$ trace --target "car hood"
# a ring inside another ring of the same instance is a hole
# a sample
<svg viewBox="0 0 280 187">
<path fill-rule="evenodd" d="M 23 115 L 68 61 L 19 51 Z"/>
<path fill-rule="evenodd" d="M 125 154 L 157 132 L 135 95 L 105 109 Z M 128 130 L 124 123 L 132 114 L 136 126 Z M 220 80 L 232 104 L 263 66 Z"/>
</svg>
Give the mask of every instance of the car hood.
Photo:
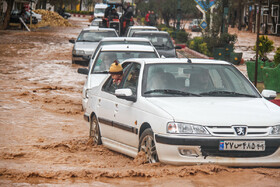
<svg viewBox="0 0 280 187">
<path fill-rule="evenodd" d="M 99 42 L 76 42 L 74 48 L 76 50 L 92 51 L 93 52 L 96 48 Z"/>
<path fill-rule="evenodd" d="M 147 98 L 148 101 L 157 106 L 172 116 L 173 120 L 177 122 L 184 122 L 196 124 L 201 124 L 211 126 L 240 125 L 252 125 L 256 126 L 275 125 L 280 124 L 280 107 L 262 98 L 234 98 L 196 97 L 162 97 L 158 98 Z"/>
<path fill-rule="evenodd" d="M 94 17 L 97 17 L 95 18 L 100 17 L 100 18 L 104 17 L 104 13 L 94 13 Z"/>
<path fill-rule="evenodd" d="M 168 49 L 156 48 L 160 56 L 162 56 L 162 55 L 167 58 L 176 58 L 176 50 L 174 49 Z"/>
</svg>

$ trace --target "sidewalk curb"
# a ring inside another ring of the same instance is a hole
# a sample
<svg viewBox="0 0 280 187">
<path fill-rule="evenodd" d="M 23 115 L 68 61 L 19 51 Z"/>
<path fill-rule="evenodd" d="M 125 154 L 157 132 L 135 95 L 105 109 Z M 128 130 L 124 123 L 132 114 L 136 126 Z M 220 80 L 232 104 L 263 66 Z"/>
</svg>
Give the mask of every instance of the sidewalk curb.
<svg viewBox="0 0 280 187">
<path fill-rule="evenodd" d="M 212 58 L 205 55 L 191 49 L 186 46 L 183 50 L 188 53 L 198 58 L 209 59 L 210 59 Z"/>
</svg>

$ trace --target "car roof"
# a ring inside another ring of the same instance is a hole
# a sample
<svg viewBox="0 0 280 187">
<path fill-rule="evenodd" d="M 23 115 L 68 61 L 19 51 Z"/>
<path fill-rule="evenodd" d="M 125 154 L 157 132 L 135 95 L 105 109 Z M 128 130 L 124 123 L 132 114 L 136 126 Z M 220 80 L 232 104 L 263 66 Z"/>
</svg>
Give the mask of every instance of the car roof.
<svg viewBox="0 0 280 187">
<path fill-rule="evenodd" d="M 157 29 L 158 31 L 158 28 L 153 26 L 131 26 L 128 28 L 134 29 L 135 28 L 139 29 L 137 28 L 144 29 Z"/>
<path fill-rule="evenodd" d="M 138 31 L 133 34 L 138 33 L 149 34 L 153 35 L 151 34 L 162 34 L 169 35 L 169 33 L 165 31 Z"/>
<path fill-rule="evenodd" d="M 100 41 L 145 41 L 150 42 L 150 40 L 146 38 L 138 37 L 108 37 L 104 38 Z"/>
<path fill-rule="evenodd" d="M 102 21 L 102 19 L 100 18 L 96 18 L 91 21 L 93 22 L 98 21 Z"/>
<path fill-rule="evenodd" d="M 129 61 L 137 62 L 143 64 L 152 64 L 156 63 L 160 64 L 169 63 L 190 63 L 187 61 L 191 60 L 191 63 L 198 64 L 216 64 L 227 65 L 231 65 L 231 63 L 225 61 L 209 59 L 201 59 L 195 58 L 191 59 L 185 58 L 144 58 L 138 59 L 139 58 L 135 59 L 130 59 Z"/>
<path fill-rule="evenodd" d="M 155 50 L 156 49 L 152 46 L 137 45 L 133 44 L 119 44 L 115 45 L 106 45 L 101 47 L 101 51 L 133 51 L 150 52 L 154 52 Z"/>
<path fill-rule="evenodd" d="M 115 29 L 111 28 L 107 28 L 93 27 L 87 27 L 89 28 L 85 28 L 81 31 L 88 31 L 92 30 L 95 31 L 93 30 L 100 31 L 115 31 Z"/>
</svg>

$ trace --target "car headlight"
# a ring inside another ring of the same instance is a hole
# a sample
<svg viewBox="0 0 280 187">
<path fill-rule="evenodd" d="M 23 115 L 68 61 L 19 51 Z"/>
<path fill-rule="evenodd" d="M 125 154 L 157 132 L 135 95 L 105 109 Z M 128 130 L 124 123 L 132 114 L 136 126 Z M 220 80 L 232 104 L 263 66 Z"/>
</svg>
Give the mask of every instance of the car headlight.
<svg viewBox="0 0 280 187">
<path fill-rule="evenodd" d="M 199 125 L 189 124 L 183 123 L 169 122 L 167 125 L 167 133 L 182 134 L 201 134 L 208 135 L 209 133 L 203 126 Z"/>
<path fill-rule="evenodd" d="M 82 50 L 73 50 L 73 54 L 76 55 L 84 55 L 86 53 Z"/>
<path fill-rule="evenodd" d="M 273 126 L 270 132 L 270 135 L 280 135 L 280 125 L 275 125 L 277 126 Z"/>
</svg>

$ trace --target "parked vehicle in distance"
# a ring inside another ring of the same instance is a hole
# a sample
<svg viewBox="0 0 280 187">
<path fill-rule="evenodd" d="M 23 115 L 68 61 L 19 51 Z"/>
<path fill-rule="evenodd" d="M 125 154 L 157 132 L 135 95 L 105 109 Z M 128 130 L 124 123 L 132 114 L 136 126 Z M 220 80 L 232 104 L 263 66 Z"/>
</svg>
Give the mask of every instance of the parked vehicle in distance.
<svg viewBox="0 0 280 187">
<path fill-rule="evenodd" d="M 193 32 L 200 32 L 202 30 L 200 26 L 200 24 L 202 20 L 203 19 L 193 19 L 190 25 L 190 30 Z"/>
<path fill-rule="evenodd" d="M 88 62 L 89 56 L 91 56 L 98 44 L 101 39 L 107 37 L 117 37 L 118 35 L 115 30 L 116 29 L 106 28 L 102 28 L 94 27 L 92 28 L 86 28 L 82 30 L 78 37 L 76 41 L 74 40 L 69 40 L 69 42 L 74 44 L 72 52 L 72 63 L 75 64 L 80 64 L 86 66 L 88 66 Z"/>
<path fill-rule="evenodd" d="M 128 28 L 125 34 L 123 35 L 126 37 L 130 37 L 134 34 L 133 33 L 140 31 L 158 31 L 158 28 L 153 26 L 132 26 L 128 27 Z"/>
<path fill-rule="evenodd" d="M 94 52 L 89 60 L 89 66 L 90 68 L 91 64 L 93 61 L 96 54 L 100 48 L 101 47 L 107 45 L 117 45 L 122 44 L 126 45 L 129 44 L 144 45 L 149 46 L 153 46 L 149 39 L 144 38 L 130 37 L 111 37 L 107 38 L 104 38 L 101 40 L 100 41 Z"/>
<path fill-rule="evenodd" d="M 38 22 L 42 21 L 42 15 L 40 14 L 38 14 L 33 11 L 31 11 L 33 17 L 34 15 L 38 21 Z M 30 12 L 29 11 L 29 13 L 30 13 Z"/>
<path fill-rule="evenodd" d="M 93 20 L 89 26 L 90 27 L 102 27 L 102 19 L 100 18 L 97 18 L 93 19 Z"/>
<path fill-rule="evenodd" d="M 153 46 L 144 45 L 124 44 L 109 45 L 101 46 L 97 52 L 89 69 L 81 68 L 78 69 L 78 72 L 87 75 L 87 79 L 84 85 L 82 97 L 83 97 L 82 104 L 83 108 L 86 108 L 88 99 L 87 92 L 90 88 L 97 86 L 107 77 L 110 65 L 116 60 L 120 62 L 130 58 L 159 58 L 159 55 L 156 50 Z"/>
<path fill-rule="evenodd" d="M 25 10 L 24 14 L 20 13 L 22 12 L 18 10 L 12 10 L 11 13 L 10 19 L 10 23 L 21 23 L 19 18 L 21 17 L 26 24 L 30 24 L 30 13 L 26 11 Z M 37 18 L 34 16 L 32 16 L 32 24 L 37 24 L 38 22 Z"/>
<path fill-rule="evenodd" d="M 94 18 L 100 18 L 104 17 L 105 9 L 106 9 L 108 5 L 106 4 L 97 3 L 96 5 L 95 3 L 94 12 Z"/>
<path fill-rule="evenodd" d="M 207 164 L 216 164 L 232 166 L 259 166 L 280 167 L 280 108 L 266 99 L 276 97 L 276 92 L 264 90 L 261 95 L 251 82 L 231 63 L 207 59 L 157 58 L 159 59 L 129 59 L 123 62 L 124 76 L 118 87 L 113 86 L 112 76 L 107 76 L 99 86 L 94 87 L 87 92 L 88 102 L 83 119 L 89 122 L 89 131 L 94 143 L 98 145 L 102 144 L 110 149 L 135 158 L 140 150 L 146 155 L 146 161 L 150 163 L 160 162 L 169 164 L 182 165 Z"/>
<path fill-rule="evenodd" d="M 162 31 L 141 31 L 137 32 L 134 32 L 132 36 L 133 37 L 143 37 L 149 39 L 157 50 L 161 57 L 162 56 L 163 56 L 167 58 L 173 58 L 177 57 L 176 49 L 181 49 L 181 46 L 174 46 L 170 36 L 168 32 Z"/>
</svg>

